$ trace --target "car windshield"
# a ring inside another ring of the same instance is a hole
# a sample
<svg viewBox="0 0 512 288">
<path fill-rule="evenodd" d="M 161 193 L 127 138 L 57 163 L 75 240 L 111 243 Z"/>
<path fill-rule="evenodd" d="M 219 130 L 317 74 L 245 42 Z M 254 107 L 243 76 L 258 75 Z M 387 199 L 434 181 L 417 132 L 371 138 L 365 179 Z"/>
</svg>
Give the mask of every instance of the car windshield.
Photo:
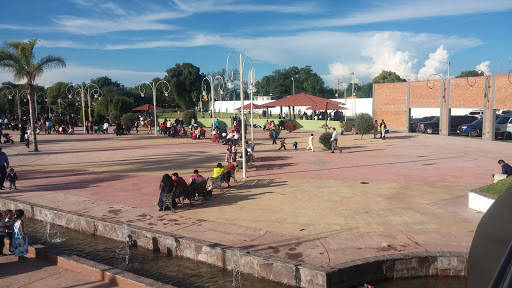
<svg viewBox="0 0 512 288">
<path fill-rule="evenodd" d="M 511 117 L 502 116 L 497 120 L 496 124 L 507 124 L 510 118 Z"/>
<path fill-rule="evenodd" d="M 471 123 L 471 124 L 476 125 L 477 124 L 481 124 L 483 122 L 483 118 L 480 118 L 476 120 Z"/>
</svg>

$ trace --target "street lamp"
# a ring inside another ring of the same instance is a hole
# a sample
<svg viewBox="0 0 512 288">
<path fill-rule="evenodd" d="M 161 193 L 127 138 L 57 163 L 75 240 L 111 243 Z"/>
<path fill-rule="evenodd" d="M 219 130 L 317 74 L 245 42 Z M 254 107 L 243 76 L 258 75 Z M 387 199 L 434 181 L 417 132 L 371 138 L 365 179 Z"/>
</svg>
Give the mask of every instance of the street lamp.
<svg viewBox="0 0 512 288">
<path fill-rule="evenodd" d="M 149 82 L 145 81 L 140 84 L 139 85 L 139 91 L 141 95 L 141 97 L 144 97 L 145 90 L 146 89 L 140 85 L 144 84 L 148 84 L 152 89 L 153 94 L 153 98 L 154 122 L 155 127 L 154 131 L 156 137 L 157 133 L 156 128 L 158 124 L 157 121 L 156 104 L 157 106 L 156 99 L 156 90 L 157 86 L 161 83 L 167 85 L 167 90 L 165 85 L 163 85 L 163 91 L 165 96 L 167 97 L 169 93 L 170 89 L 170 84 L 164 80 L 160 80 L 160 81 L 156 83 L 154 82 Z"/>
<path fill-rule="evenodd" d="M 47 94 L 44 92 L 36 92 L 34 93 L 35 105 L 35 110 L 36 120 L 38 117 L 38 96 L 43 96 L 43 101 L 45 98 L 44 96 Z"/>
<path fill-rule="evenodd" d="M 255 69 L 251 57 L 247 56 L 243 59 L 241 54 L 232 51 L 227 55 L 226 74 L 226 83 L 228 89 L 232 89 L 234 86 L 233 72 L 230 79 L 228 72 L 229 70 L 229 58 L 232 54 L 236 56 L 237 61 L 239 65 L 240 77 L 239 82 L 240 80 L 240 87 L 241 109 L 241 119 L 242 141 L 243 145 L 245 145 L 245 135 L 244 112 L 244 103 L 243 80 L 243 72 L 246 60 L 249 59 L 251 63 L 252 69 Z M 244 149 L 242 155 L 243 164 L 242 171 L 242 178 L 246 178 L 246 157 Z"/>
<path fill-rule="evenodd" d="M 473 77 L 465 77 L 467 78 L 467 82 L 470 87 L 470 90 L 472 90 L 474 86 L 477 82 Z M 481 70 L 476 70 L 475 71 L 484 74 L 481 76 L 485 76 L 487 80 L 488 75 L 483 71 Z M 473 81 L 471 84 L 469 80 L 470 78 L 474 80 Z"/>
<path fill-rule="evenodd" d="M 214 107 L 215 95 L 215 84 L 216 80 L 220 80 L 221 85 L 222 83 L 222 88 L 220 91 L 221 96 L 221 100 L 222 102 L 222 97 L 224 86 L 224 81 L 222 77 L 220 76 L 206 76 L 202 81 L 201 87 L 202 85 L 203 95 L 205 96 L 207 95 L 206 90 L 206 85 L 204 85 L 204 81 L 207 80 L 210 84 L 211 104 L 211 108 L 212 114 L 211 112 L 212 122 L 212 130 L 214 127 L 214 123 L 215 119 L 214 115 L 215 105 Z"/>
<path fill-rule="evenodd" d="M 83 84 L 72 84 L 72 83 L 67 86 L 66 92 L 69 98 L 72 98 L 74 93 L 80 93 L 80 96 L 82 104 L 82 110 L 81 117 L 83 117 L 84 131 L 85 134 L 86 132 L 86 127 L 85 122 L 86 118 L 85 113 L 85 93 L 87 93 L 88 102 L 89 108 L 88 114 L 89 118 L 90 121 L 91 119 L 91 106 L 90 93 L 92 92 L 95 96 L 95 98 L 97 98 L 100 92 L 100 91 L 99 87 L 95 84 L 94 83 L 90 83 L 86 85 L 82 83 Z M 77 89 L 74 92 L 73 91 L 73 89 Z M 90 88 L 94 86 L 96 88 Z"/>
<path fill-rule="evenodd" d="M 255 88 L 256 83 L 255 78 L 255 70 L 253 67 L 249 72 L 248 86 L 248 90 L 250 94 L 251 100 L 250 98 L 251 108 L 250 114 L 251 126 L 251 141 L 253 148 L 254 146 L 254 134 L 253 115 L 253 93 L 256 92 L 256 86 Z"/>
<path fill-rule="evenodd" d="M 355 117 L 356 113 L 356 101 L 355 94 L 356 90 L 355 85 L 355 76 L 354 72 L 351 72 L 350 74 L 352 77 L 352 92 L 353 110 L 353 114 Z"/>
<path fill-rule="evenodd" d="M 9 90 L 5 91 L 5 92 L 9 99 L 12 99 L 14 95 L 15 97 L 16 95 L 16 99 L 18 107 L 18 119 L 21 120 L 21 111 L 20 100 L 20 96 L 24 93 L 26 93 L 26 91 L 19 92 L 21 91 L 15 89 L 9 85 L 2 85 L 3 88 L 4 86 L 10 89 L 10 92 Z"/>
<path fill-rule="evenodd" d="M 292 85 L 293 89 L 292 87 L 292 95 L 295 95 L 294 84 L 294 77 L 291 78 L 293 84 Z"/>
</svg>

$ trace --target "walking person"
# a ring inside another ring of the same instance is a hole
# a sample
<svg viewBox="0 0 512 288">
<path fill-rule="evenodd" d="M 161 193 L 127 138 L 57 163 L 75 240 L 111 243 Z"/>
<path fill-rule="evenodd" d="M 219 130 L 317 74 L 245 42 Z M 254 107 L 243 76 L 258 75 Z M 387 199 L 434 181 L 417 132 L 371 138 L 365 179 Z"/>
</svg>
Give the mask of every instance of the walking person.
<svg viewBox="0 0 512 288">
<path fill-rule="evenodd" d="M 386 123 L 385 123 L 383 119 L 380 125 L 381 131 L 381 137 L 384 141 L 385 139 L 385 135 L 387 127 Z"/>
<path fill-rule="evenodd" d="M 374 128 L 373 133 L 374 135 L 374 139 L 376 139 L 378 134 L 379 134 L 379 125 L 377 120 L 376 119 L 373 125 Z"/>
<path fill-rule="evenodd" d="M 337 142 L 338 144 L 338 133 L 335 128 L 331 128 L 333 129 L 332 137 L 330 141 L 331 143 L 331 153 L 334 153 L 334 150 L 339 149 L 340 154 L 342 151 L 341 147 L 338 147 Z"/>
<path fill-rule="evenodd" d="M 277 134 L 275 130 L 276 129 L 272 130 L 272 141 L 273 139 L 272 145 L 277 144 Z"/>
<path fill-rule="evenodd" d="M 152 120 L 148 120 L 147 123 L 147 125 L 149 128 L 147 135 L 148 134 L 154 133 L 151 131 L 153 131 L 152 129 L 153 125 Z"/>
<path fill-rule="evenodd" d="M 6 152 L 2 152 L 2 148 L 0 146 L 0 188 L 1 190 L 5 189 L 4 183 L 7 175 L 7 170 L 9 167 L 9 163 L 8 156 L 4 153 Z"/>
<path fill-rule="evenodd" d="M 308 144 L 309 144 L 306 150 L 309 151 L 311 149 L 312 152 L 314 152 L 313 143 L 314 136 L 312 133 L 311 136 L 309 138 Z"/>
<path fill-rule="evenodd" d="M 280 144 L 281 144 L 280 148 L 277 150 L 281 150 L 283 147 L 285 151 L 286 149 L 287 151 L 286 146 L 285 138 L 284 137 L 281 141 L 280 139 Z"/>
</svg>

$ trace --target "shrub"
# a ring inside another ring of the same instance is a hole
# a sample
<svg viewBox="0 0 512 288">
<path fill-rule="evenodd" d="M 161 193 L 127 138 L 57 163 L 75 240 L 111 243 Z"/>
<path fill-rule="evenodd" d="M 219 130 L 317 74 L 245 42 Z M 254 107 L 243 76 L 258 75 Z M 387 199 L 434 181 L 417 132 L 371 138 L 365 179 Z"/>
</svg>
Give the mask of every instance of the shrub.
<svg viewBox="0 0 512 288">
<path fill-rule="evenodd" d="M 117 121 L 121 119 L 121 115 L 120 113 L 116 111 L 112 111 L 109 116 L 109 121 L 111 124 L 115 124 Z"/>
<path fill-rule="evenodd" d="M 272 139 L 273 135 L 272 131 L 273 132 L 275 130 L 276 132 L 276 137 L 277 135 L 276 139 L 278 139 L 280 135 L 281 131 L 281 129 L 273 129 L 271 130 L 269 130 L 269 138 Z"/>
<path fill-rule="evenodd" d="M 286 130 L 290 133 L 296 130 L 297 130 L 297 124 L 294 122 L 293 122 L 289 121 L 291 122 L 286 122 L 284 126 L 285 126 L 285 130 Z"/>
<path fill-rule="evenodd" d="M 355 126 L 357 133 L 361 134 L 361 138 L 362 140 L 364 134 L 368 134 L 369 132 L 373 131 L 373 120 L 372 116 L 366 113 L 361 113 L 356 116 L 355 122 Z"/>
<path fill-rule="evenodd" d="M 191 125 L 191 119 L 195 119 L 195 123 L 197 123 L 197 114 L 195 111 L 191 110 L 187 110 L 182 113 L 182 117 L 184 124 L 184 126 L 188 126 L 187 127 Z"/>
<path fill-rule="evenodd" d="M 127 125 L 128 129 L 130 129 L 131 130 L 134 126 L 135 121 L 137 120 L 137 116 L 133 113 L 126 113 L 121 117 L 121 121 L 122 123 Z"/>
<path fill-rule="evenodd" d="M 59 126 L 59 127 L 63 125 L 64 123 L 64 119 L 61 117 L 54 117 L 52 120 L 52 124 L 55 128 L 55 126 Z"/>
<path fill-rule="evenodd" d="M 332 133 L 330 132 L 325 132 L 327 133 L 323 133 L 319 138 L 319 141 L 326 149 L 331 150 L 331 143 L 330 141 L 332 137 Z"/>
</svg>

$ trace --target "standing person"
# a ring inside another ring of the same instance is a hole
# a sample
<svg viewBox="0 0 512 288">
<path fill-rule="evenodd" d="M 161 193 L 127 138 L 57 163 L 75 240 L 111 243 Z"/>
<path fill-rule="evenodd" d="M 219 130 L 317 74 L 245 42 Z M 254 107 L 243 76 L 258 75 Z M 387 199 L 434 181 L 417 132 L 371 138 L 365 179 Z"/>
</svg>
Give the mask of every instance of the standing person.
<svg viewBox="0 0 512 288">
<path fill-rule="evenodd" d="M 149 128 L 148 133 L 146 134 L 151 134 L 152 132 L 153 123 L 151 119 L 147 121 L 147 125 Z"/>
<path fill-rule="evenodd" d="M 233 159 L 231 145 L 229 145 L 228 149 L 227 147 L 226 159 L 225 159 L 227 163 L 228 167 L 233 161 Z"/>
<path fill-rule="evenodd" d="M 0 146 L 0 182 L 1 186 L 0 188 L 1 190 L 5 189 L 4 183 L 7 175 L 7 170 L 9 167 L 9 161 L 7 155 L 6 156 L 5 152 L 2 152 L 2 148 Z"/>
<path fill-rule="evenodd" d="M 172 191 L 174 184 L 172 179 L 170 175 L 168 174 L 164 174 L 161 181 L 159 188 L 160 188 L 160 193 L 159 198 L 157 203 L 156 203 L 159 208 L 159 211 L 162 211 L 167 210 L 167 207 L 164 207 L 163 195 L 166 194 L 170 194 Z"/>
<path fill-rule="evenodd" d="M 122 134 L 122 125 L 120 120 L 117 120 L 116 123 L 116 136 L 121 136 Z"/>
<path fill-rule="evenodd" d="M 27 258 L 24 255 L 28 254 L 28 239 L 24 227 L 24 222 L 23 220 L 24 212 L 21 208 L 15 211 L 16 221 L 14 225 L 13 239 L 13 243 L 12 248 L 13 252 L 18 258 L 18 262 L 26 262 Z"/>
<path fill-rule="evenodd" d="M 384 141 L 385 137 L 386 129 L 387 127 L 385 122 L 384 121 L 383 119 L 380 125 L 381 131 L 381 137 Z"/>
<path fill-rule="evenodd" d="M 374 129 L 373 128 L 374 139 L 376 139 L 379 131 L 379 125 L 377 120 L 376 119 L 373 125 Z"/>
<path fill-rule="evenodd" d="M 105 134 L 108 134 L 109 123 L 107 119 L 106 119 L 103 126 L 103 130 Z"/>
<path fill-rule="evenodd" d="M 274 128 L 272 131 L 272 141 L 273 139 L 272 145 L 277 144 L 277 133 Z"/>
<path fill-rule="evenodd" d="M 286 149 L 287 151 L 286 146 L 285 138 L 284 137 L 281 141 L 280 139 L 280 144 L 281 144 L 280 148 L 277 150 L 281 150 L 283 147 L 285 151 Z"/>
<path fill-rule="evenodd" d="M 94 119 L 91 118 L 88 123 L 89 127 L 90 135 L 94 134 Z"/>
<path fill-rule="evenodd" d="M 135 120 L 134 125 L 136 132 L 137 133 L 138 133 L 139 121 L 137 120 Z"/>
<path fill-rule="evenodd" d="M 6 218 L 4 223 L 7 237 L 9 240 L 9 252 L 13 252 L 12 248 L 13 240 L 13 235 L 15 219 L 14 220 L 15 217 L 13 211 L 9 209 L 10 210 L 6 210 Z"/>
<path fill-rule="evenodd" d="M 15 190 L 17 190 L 16 183 L 18 179 L 17 174 L 15 173 L 13 168 L 10 168 L 9 171 L 8 176 L 7 174 L 6 180 L 9 181 L 10 185 L 9 190 L 13 190 L 12 189 L 13 186 Z"/>
<path fill-rule="evenodd" d="M 314 138 L 314 134 L 311 134 L 311 137 L 310 135 L 308 143 L 309 145 L 306 150 L 309 151 L 310 148 L 312 152 L 314 152 L 313 143 Z"/>
<path fill-rule="evenodd" d="M 338 147 L 338 133 L 335 128 L 331 128 L 333 129 L 333 132 L 331 140 L 330 140 L 332 148 L 331 153 L 335 153 L 334 152 L 335 149 L 339 149 L 339 150 L 341 154 L 342 150 L 341 147 Z"/>
</svg>

